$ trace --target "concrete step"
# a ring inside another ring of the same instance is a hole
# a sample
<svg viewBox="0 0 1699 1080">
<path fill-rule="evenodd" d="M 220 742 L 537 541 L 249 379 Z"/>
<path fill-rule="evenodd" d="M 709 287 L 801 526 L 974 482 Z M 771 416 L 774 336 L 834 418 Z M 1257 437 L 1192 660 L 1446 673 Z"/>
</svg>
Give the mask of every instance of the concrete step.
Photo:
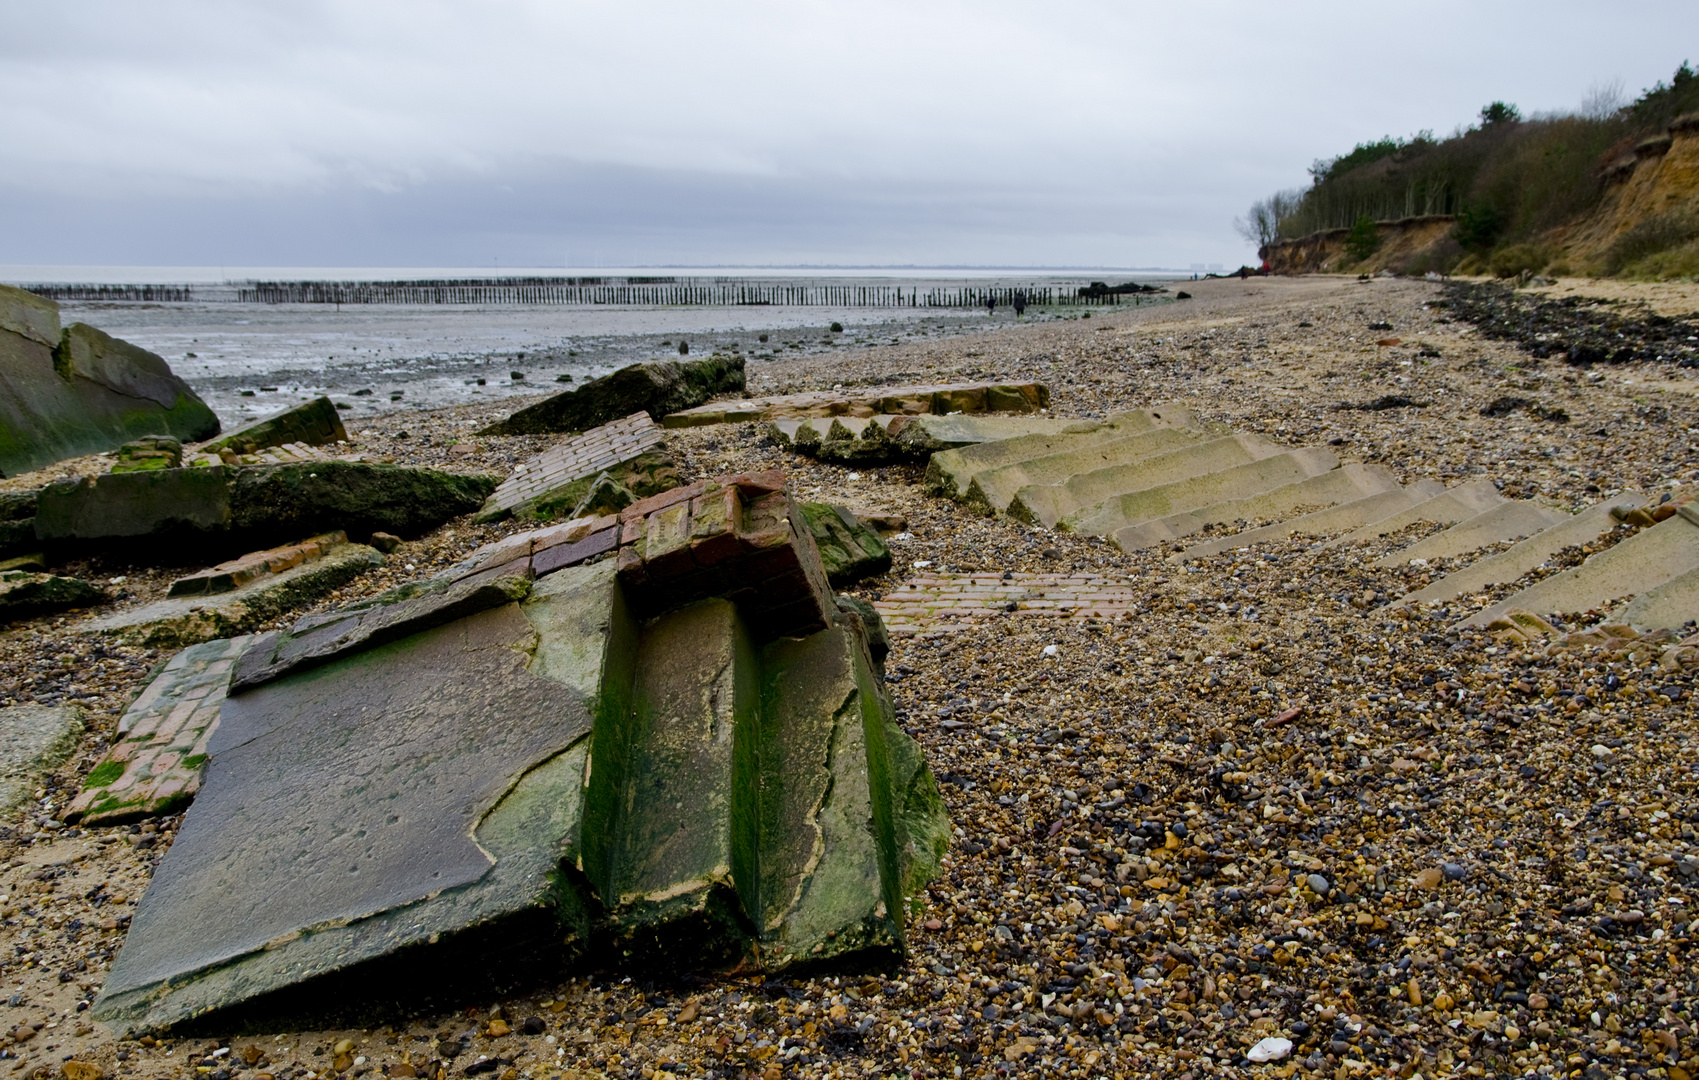
<svg viewBox="0 0 1699 1080">
<path fill-rule="evenodd" d="M 1522 500 L 1511 500 L 1465 519 L 1448 529 L 1386 555 L 1372 564 L 1378 567 L 1402 566 L 1415 559 L 1431 560 L 1455 557 L 1479 550 L 1487 545 L 1530 537 L 1549 527 L 1570 519 L 1572 515 Z"/>
<path fill-rule="evenodd" d="M 1492 481 L 1478 480 L 1449 489 L 1425 502 L 1395 513 L 1379 521 L 1373 522 L 1323 545 L 1323 551 L 1388 535 L 1419 522 L 1432 522 L 1450 526 L 1507 501 L 1499 494 Z"/>
<path fill-rule="evenodd" d="M 1626 624 L 1641 633 L 1663 628 L 1679 632 L 1689 621 L 1699 618 L 1699 566 L 1680 574 L 1642 594 L 1610 617 L 1610 622 Z"/>
<path fill-rule="evenodd" d="M 1135 551 L 1200 532 L 1210 524 L 1283 517 L 1303 506 L 1332 506 L 1399 488 L 1396 477 L 1382 466 L 1348 462 L 1340 468 L 1246 498 L 1219 502 L 1187 512 L 1127 527 L 1114 533 L 1115 542 L 1125 551 Z"/>
<path fill-rule="evenodd" d="M 1678 514 L 1590 557 L 1579 566 L 1540 581 L 1457 625 L 1483 627 L 1511 608 L 1519 608 L 1541 615 L 1597 610 L 1622 598 L 1643 595 L 1699 566 L 1699 510 L 1684 506 Z"/>
<path fill-rule="evenodd" d="M 1317 536 L 1348 529 L 1354 529 L 1425 501 L 1444 491 L 1443 484 L 1432 480 L 1423 480 L 1409 486 L 1376 494 L 1284 521 L 1194 545 L 1170 558 L 1174 562 L 1215 555 L 1225 550 L 1281 540 L 1295 534 Z"/>
<path fill-rule="evenodd" d="M 1566 547 L 1590 542 L 1617 525 L 1610 512 L 1617 507 L 1637 507 L 1645 500 L 1642 494 L 1630 491 L 1594 505 L 1531 536 L 1515 546 L 1452 573 L 1403 599 L 1402 603 L 1420 603 L 1450 600 L 1462 595 L 1477 592 L 1491 585 L 1515 581 Z"/>
<path fill-rule="evenodd" d="M 1212 439 L 1161 454 L 1111 462 L 1099 468 L 1075 471 L 1061 482 L 1029 485 L 1020 489 L 1007 512 L 1019 521 L 1053 527 L 1059 522 L 1100 505 L 1119 495 L 1198 477 L 1288 452 L 1290 448 L 1256 434 L 1240 434 Z"/>
<path fill-rule="evenodd" d="M 1333 470 L 1339 465 L 1335 455 L 1323 448 L 1296 449 L 1224 469 L 1118 495 L 1061 522 L 1060 528 L 1089 535 L 1110 535 L 1130 526 L 1224 501 L 1242 499 Z"/>
<path fill-rule="evenodd" d="M 1188 440 L 1195 440 L 1200 426 L 1186 407 L 1159 405 L 1147 410 L 1133 410 L 1112 415 L 1104 420 L 1081 420 L 1065 427 L 1059 435 L 1026 435 L 934 454 L 927 469 L 926 486 L 928 493 L 971 503 L 989 511 L 1003 512 L 1021 486 L 1036 482 L 1054 482 L 1070 474 L 1066 471 L 1041 481 L 1036 478 L 1007 483 L 990 482 L 979 495 L 969 498 L 975 479 L 997 469 L 1082 450 L 1094 445 L 1156 431 L 1191 432 Z"/>
<path fill-rule="evenodd" d="M 1128 463 L 1147 460 L 1202 445 L 1209 438 L 1194 428 L 1155 429 L 1122 438 L 1066 449 L 981 472 L 972 479 L 964 501 L 970 506 L 1001 514 L 1011 513 L 1020 492 L 1025 489 L 1060 484 L 1084 471 L 1105 467 L 1113 463 Z"/>
</svg>

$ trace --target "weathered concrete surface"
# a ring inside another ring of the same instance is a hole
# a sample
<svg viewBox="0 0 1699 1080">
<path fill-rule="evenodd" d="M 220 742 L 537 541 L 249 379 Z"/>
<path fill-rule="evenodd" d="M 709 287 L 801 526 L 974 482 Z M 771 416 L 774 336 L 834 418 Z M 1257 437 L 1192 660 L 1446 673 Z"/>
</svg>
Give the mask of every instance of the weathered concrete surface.
<svg viewBox="0 0 1699 1080">
<path fill-rule="evenodd" d="M 974 383 L 840 389 L 715 403 L 673 413 L 661 421 L 668 428 L 804 417 L 849 417 L 868 418 L 878 415 L 906 415 L 995 412 L 1035 412 L 1048 407 L 1048 388 L 1036 381 L 1004 384 Z"/>
<path fill-rule="evenodd" d="M 64 762 L 75 750 L 84 728 L 81 710 L 71 706 L 31 706 L 0 707 L 0 812 L 9 813 L 32 798 L 43 776 Z"/>
<path fill-rule="evenodd" d="M 283 615 L 313 603 L 385 561 L 383 555 L 367 545 L 335 543 L 317 557 L 256 578 L 229 591 L 171 597 L 95 619 L 80 625 L 84 632 L 105 634 L 127 644 L 172 648 L 248 633 Z"/>
<path fill-rule="evenodd" d="M 865 578 L 888 572 L 892 566 L 890 549 L 875 531 L 862 523 L 844 506 L 805 502 L 801 507 L 809 525 L 829 582 L 835 589 Z"/>
<path fill-rule="evenodd" d="M 1223 501 L 1242 499 L 1330 471 L 1338 467 L 1339 461 L 1331 452 L 1320 448 L 1303 448 L 1265 456 L 1236 466 L 1120 494 L 1062 521 L 1062 527 L 1088 535 L 1109 535 L 1128 526 Z"/>
<path fill-rule="evenodd" d="M 865 417 L 845 416 L 775 419 L 768 424 L 768 435 L 781 445 L 830 462 L 846 464 L 925 459 L 936 452 L 1033 434 L 1057 434 L 1088 429 L 1095 424 L 1033 416 L 1002 416 L 959 414 L 938 415 L 925 413 L 919 415 L 881 414 Z"/>
<path fill-rule="evenodd" d="M 1531 536 L 1506 550 L 1458 570 L 1403 598 L 1403 603 L 1423 603 L 1450 600 L 1468 593 L 1477 592 L 1491 585 L 1515 581 L 1569 546 L 1589 543 L 1617 525 L 1613 512 L 1622 507 L 1638 507 L 1645 498 L 1637 492 L 1626 491 L 1615 497 L 1596 503 L 1579 513 Z"/>
<path fill-rule="evenodd" d="M 1407 487 L 1373 495 L 1269 525 L 1190 546 L 1169 559 L 1173 561 L 1209 556 L 1228 549 L 1280 540 L 1293 535 L 1318 536 L 1342 530 L 1351 530 L 1422 503 L 1444 492 L 1444 485 L 1437 481 L 1421 480 Z"/>
<path fill-rule="evenodd" d="M 99 603 L 105 600 L 106 594 L 98 587 L 82 579 L 21 570 L 0 571 L 0 621 Z"/>
<path fill-rule="evenodd" d="M 1625 624 L 1642 633 L 1659 629 L 1680 630 L 1699 617 L 1699 566 L 1691 569 L 1647 590 L 1610 616 L 1609 622 Z"/>
<path fill-rule="evenodd" d="M 217 1012 L 221 1023 L 268 1022 L 299 1014 L 366 1014 L 449 981 L 455 993 L 559 975 L 574 956 L 637 969 L 714 964 L 781 970 L 797 962 L 888 957 L 903 950 L 903 919 L 938 866 L 950 828 L 917 746 L 897 727 L 872 665 L 871 609 L 833 607 L 825 624 L 800 636 L 759 634 L 748 617 L 771 609 L 754 597 L 695 596 L 688 587 L 627 603 L 635 586 L 659 590 L 669 571 L 687 579 L 704 568 L 653 549 L 641 565 L 606 557 L 524 577 L 550 552 L 636 524 L 732 492 L 761 533 L 782 533 L 793 560 L 813 557 L 807 535 L 788 532 L 789 515 L 762 504 L 786 492 L 730 477 L 606 527 L 596 519 L 507 538 L 455 570 L 447 589 L 429 582 L 345 612 L 300 619 L 288 634 L 256 641 L 244 658 L 211 740 L 201 789 L 142 903 L 94 1014 L 124 1032 L 166 1028 Z M 498 603 L 387 641 L 351 638 L 346 623 L 399 625 L 374 609 L 406 608 L 496 573 L 529 586 L 521 600 Z M 322 644 L 341 641 L 313 666 L 277 664 L 292 643 Z M 684 523 L 718 520 L 701 503 Z"/>
<path fill-rule="evenodd" d="M 125 711 L 118 725 L 118 738 L 84 780 L 84 789 L 64 811 L 65 821 L 87 825 L 107 825 L 182 809 L 199 789 L 209 739 L 216 726 L 236 659 L 245 651 L 253 639 L 243 636 L 196 644 L 174 655 Z"/>
<path fill-rule="evenodd" d="M 347 441 L 348 436 L 337 409 L 328 397 L 321 396 L 257 420 L 194 448 L 195 453 L 249 455 L 273 447 L 296 443 L 314 446 Z"/>
<path fill-rule="evenodd" d="M 1460 521 L 1448 529 L 1386 555 L 1372 564 L 1378 567 L 1406 566 L 1413 559 L 1431 560 L 1457 557 L 1479 550 L 1485 546 L 1510 540 L 1521 540 L 1568 519 L 1572 515 L 1524 501 L 1508 501 Z"/>
<path fill-rule="evenodd" d="M 37 537 L 52 546 L 69 548 L 122 546 L 141 555 L 150 547 L 174 551 L 229 552 L 337 529 L 359 537 L 378 530 L 413 537 L 447 520 L 474 511 L 497 484 L 494 478 L 344 461 L 324 461 L 305 464 L 262 466 L 218 466 L 92 476 L 54 483 L 41 491 L 34 525 Z"/>
<path fill-rule="evenodd" d="M 337 546 L 348 542 L 346 533 L 340 530 L 295 543 L 248 554 L 175 580 L 168 589 L 168 596 L 175 597 L 227 593 L 268 575 L 275 574 L 323 556 Z"/>
<path fill-rule="evenodd" d="M 183 454 L 181 442 L 173 437 L 155 435 L 133 440 L 118 448 L 115 462 L 109 471 L 115 473 L 158 470 L 181 467 Z"/>
<path fill-rule="evenodd" d="M 0 559 L 39 548 L 34 529 L 34 516 L 36 512 L 38 497 L 36 491 L 0 492 Z"/>
<path fill-rule="evenodd" d="M 665 432 L 644 412 L 637 413 L 586 431 L 520 464 L 490 495 L 477 514 L 476 521 L 491 522 L 510 516 L 538 520 L 582 516 L 577 511 L 589 496 L 591 488 L 602 474 L 629 489 L 639 499 L 679 486 L 677 467 L 664 450 Z"/>
<path fill-rule="evenodd" d="M 1476 480 L 1450 488 L 1428 500 L 1363 526 L 1323 545 L 1324 550 L 1389 535 L 1419 522 L 1429 522 L 1449 526 L 1507 502 L 1499 493 L 1491 480 Z"/>
<path fill-rule="evenodd" d="M 696 361 L 662 361 L 632 365 L 511 414 L 507 419 L 480 431 L 479 435 L 505 435 L 583 432 L 641 410 L 656 420 L 700 404 L 717 394 L 741 391 L 745 385 L 743 358 L 718 355 Z"/>
<path fill-rule="evenodd" d="M 1399 484 L 1390 471 L 1380 466 L 1347 463 L 1340 468 L 1243 498 L 1223 501 L 1182 513 L 1117 530 L 1112 536 L 1123 551 L 1134 551 L 1194 534 L 1213 524 L 1282 517 L 1301 507 L 1338 505 L 1397 489 Z"/>
<path fill-rule="evenodd" d="M 1066 427 L 1061 434 L 1020 436 L 934 454 L 928 466 L 925 485 L 929 493 L 970 503 L 1001 514 L 1019 489 L 1027 485 L 1057 483 L 1085 468 L 1066 463 L 1069 454 L 1086 451 L 1094 445 L 1157 431 L 1197 429 L 1185 435 L 1170 434 L 1171 447 L 1198 441 L 1199 428 L 1189 411 L 1179 406 L 1155 406 L 1148 410 L 1134 410 L 1110 416 L 1104 421 L 1083 420 Z M 990 474 L 1005 467 L 1024 470 L 995 482 Z M 1095 468 L 1109 463 L 1108 459 L 1098 459 Z M 1127 452 L 1137 453 L 1137 444 L 1131 444 Z M 980 490 L 976 498 L 972 493 L 977 482 Z"/>
<path fill-rule="evenodd" d="M 1540 581 L 1458 624 L 1462 626 L 1485 626 L 1513 607 L 1540 615 L 1594 611 L 1621 599 L 1641 595 L 1699 566 L 1699 513 L 1683 506 L 1682 512 L 1590 557 L 1580 565 Z"/>
<path fill-rule="evenodd" d="M 0 285 L 0 475 L 14 475 L 80 455 L 111 450 L 141 435 L 164 434 L 184 440 L 203 439 L 218 432 L 218 419 L 160 357 L 79 323 L 61 329 L 57 304 L 18 289 Z"/>
</svg>

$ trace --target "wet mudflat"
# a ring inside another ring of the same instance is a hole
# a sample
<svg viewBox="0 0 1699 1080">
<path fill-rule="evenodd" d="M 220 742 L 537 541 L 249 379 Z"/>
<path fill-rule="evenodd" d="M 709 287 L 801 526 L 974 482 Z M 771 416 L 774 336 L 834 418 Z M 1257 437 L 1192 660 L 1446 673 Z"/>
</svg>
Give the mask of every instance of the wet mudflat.
<svg viewBox="0 0 1699 1080">
<path fill-rule="evenodd" d="M 1446 567 L 1369 565 L 1409 535 L 1322 552 L 1306 538 L 1175 565 L 1161 548 L 1127 556 L 1105 542 L 984 518 L 922 493 L 918 466 L 841 469 L 782 453 L 752 424 L 671 433 L 684 477 L 782 466 L 801 496 L 906 515 L 892 573 L 851 590 L 873 600 L 921 570 L 1101 574 L 1140 591 L 1140 609 L 1123 621 L 1063 624 L 1028 615 L 896 639 L 887 666 L 904 725 L 922 741 L 959 832 L 899 970 L 781 980 L 585 971 L 525 995 L 353 1028 L 118 1041 L 80 1018 L 175 822 L 87 831 L 53 827 L 157 653 L 99 645 L 76 631 L 79 614 L 15 625 L 0 638 L 0 703 L 79 702 L 90 710 L 90 737 L 0 839 L 0 979 L 16 1075 L 58 1075 L 67 1056 L 121 1077 L 517 1076 L 1050 1076 L 1693 1075 L 1699 780 L 1692 672 L 1642 657 L 1508 645 L 1387 604 Z M 1445 307 L 1443 290 L 1421 283 L 1303 279 L 1201 284 L 1191 305 L 751 365 L 751 391 L 787 392 L 883 379 L 1030 376 L 1049 381 L 1055 414 L 1084 416 L 1179 399 L 1208 419 L 1387 465 L 1402 479 L 1498 480 L 1506 494 L 1573 509 L 1625 488 L 1679 491 L 1699 478 L 1693 372 L 1645 361 L 1579 367 L 1486 339 Z M 506 407 L 493 403 L 351 423 L 360 448 L 408 463 L 499 473 L 549 440 L 472 436 Z M 511 527 L 453 524 L 411 544 L 327 603 L 343 603 L 435 570 Z M 158 598 L 172 574 L 107 562 L 75 568 L 116 585 L 120 606 Z"/>
</svg>

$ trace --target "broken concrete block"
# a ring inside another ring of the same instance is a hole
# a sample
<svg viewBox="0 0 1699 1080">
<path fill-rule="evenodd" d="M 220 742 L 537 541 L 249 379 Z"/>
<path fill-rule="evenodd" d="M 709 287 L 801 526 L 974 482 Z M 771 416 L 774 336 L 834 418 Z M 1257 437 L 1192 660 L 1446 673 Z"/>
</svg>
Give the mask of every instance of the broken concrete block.
<svg viewBox="0 0 1699 1080">
<path fill-rule="evenodd" d="M 105 592 L 83 579 L 19 570 L 0 571 L 0 620 L 13 619 L 99 603 L 105 600 Z"/>
<path fill-rule="evenodd" d="M 745 383 L 743 358 L 718 355 L 696 361 L 662 361 L 632 365 L 516 412 L 503 421 L 480 431 L 479 435 L 505 435 L 583 432 L 641 410 L 656 420 L 678 411 L 700 405 L 715 395 L 743 390 Z"/>
<path fill-rule="evenodd" d="M 208 744 L 202 786 L 140 906 L 93 1014 L 125 1032 L 156 1030 L 215 1015 L 219 1022 L 272 1023 L 415 1000 L 433 980 L 400 977 L 409 970 L 453 971 L 456 996 L 559 977 L 576 960 L 645 970 L 707 966 L 781 971 L 796 964 L 863 963 L 904 951 L 903 924 L 948 844 L 949 822 L 917 746 L 898 728 L 873 666 L 871 609 L 831 610 L 808 632 L 750 621 L 773 610 L 739 569 L 771 571 L 776 550 L 815 564 L 803 577 L 824 580 L 805 527 L 797 532 L 780 477 L 731 477 L 635 504 L 616 519 L 587 519 L 505 539 L 454 569 L 454 581 L 421 582 L 345 610 L 299 620 L 288 634 L 258 639 L 243 658 Z M 421 603 L 495 571 L 526 586 L 491 606 L 461 609 L 444 623 L 417 617 Z M 568 565 L 528 580 L 513 570 L 611 533 L 622 557 Z M 724 595 L 656 591 L 632 603 L 632 593 L 686 580 L 724 567 Z M 401 636 L 353 638 L 348 625 L 408 626 Z M 320 650 L 315 666 L 278 664 L 302 648 Z"/>
<path fill-rule="evenodd" d="M 104 634 L 126 644 L 173 648 L 251 632 L 264 624 L 317 601 L 371 569 L 384 564 L 383 556 L 371 546 L 337 543 L 315 556 L 303 558 L 298 564 L 267 572 L 226 592 L 180 595 L 105 615 L 80 625 L 84 632 Z"/>
<path fill-rule="evenodd" d="M 579 516 L 594 480 L 602 473 L 640 498 L 676 487 L 680 481 L 676 466 L 664 450 L 664 432 L 642 411 L 580 434 L 520 464 L 491 494 L 477 514 L 478 522 L 492 522 L 510 516 L 534 520 Z"/>
<path fill-rule="evenodd" d="M 168 597 L 205 595 L 231 592 L 264 576 L 275 574 L 323 556 L 336 546 L 348 543 L 346 533 L 339 530 L 321 535 L 299 543 L 252 553 L 175 580 L 168 589 Z"/>
<path fill-rule="evenodd" d="M 82 711 L 76 707 L 31 705 L 0 708 L 0 812 L 9 813 L 32 799 L 41 779 L 69 758 L 76 748 L 84 729 Z"/>
<path fill-rule="evenodd" d="M 810 527 L 830 584 L 837 589 L 859 580 L 888 572 L 891 567 L 891 554 L 889 548 L 874 530 L 868 527 L 843 506 L 807 502 L 801 507 Z"/>
<path fill-rule="evenodd" d="M 841 417 L 870 418 L 880 414 L 889 416 L 995 411 L 1035 412 L 1048 407 L 1048 390 L 1042 383 L 1024 382 L 1008 384 L 960 384 L 840 389 L 709 404 L 668 414 L 662 421 L 664 427 L 691 427 L 722 423 L 809 417 Z"/>
<path fill-rule="evenodd" d="M 21 290 L 0 285 L 0 475 L 16 475 L 72 457 L 111 450 L 134 438 L 161 433 L 181 439 L 202 439 L 218 432 L 218 418 L 160 357 L 80 323 L 61 329 L 57 304 Z"/>
<path fill-rule="evenodd" d="M 35 524 L 36 537 L 53 546 L 72 548 L 124 547 L 130 553 L 146 555 L 150 550 L 228 552 L 338 528 L 358 536 L 381 530 L 408 536 L 419 534 L 451 518 L 474 511 L 495 486 L 494 478 L 344 461 L 323 461 L 306 464 L 263 466 L 218 466 L 103 475 L 57 482 L 41 492 Z"/>
<path fill-rule="evenodd" d="M 255 421 L 195 448 L 196 453 L 219 455 L 225 452 L 236 455 L 254 454 L 265 449 L 295 443 L 314 446 L 347 441 L 348 436 L 337 410 L 328 397 L 322 396 Z"/>
<path fill-rule="evenodd" d="M 65 821 L 87 825 L 108 825 L 182 809 L 199 789 L 209 739 L 216 726 L 236 659 L 247 649 L 253 639 L 245 636 L 211 641 L 186 648 L 170 659 L 120 718 L 115 742 L 84 780 L 84 789 L 64 811 Z"/>
<path fill-rule="evenodd" d="M 118 448 L 116 461 L 109 471 L 116 473 L 180 468 L 182 461 L 182 446 L 180 440 L 167 436 L 149 436 L 131 441 Z"/>
</svg>

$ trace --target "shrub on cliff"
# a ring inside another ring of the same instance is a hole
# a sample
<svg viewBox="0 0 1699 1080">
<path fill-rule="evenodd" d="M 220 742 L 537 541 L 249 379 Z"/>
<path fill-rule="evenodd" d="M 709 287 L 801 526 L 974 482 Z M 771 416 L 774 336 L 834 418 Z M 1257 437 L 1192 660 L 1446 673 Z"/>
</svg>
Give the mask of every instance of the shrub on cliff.
<svg viewBox="0 0 1699 1080">
<path fill-rule="evenodd" d="M 1344 243 L 1345 249 L 1353 261 L 1360 262 L 1370 257 L 1380 246 L 1379 231 L 1373 218 L 1365 213 L 1359 216 L 1353 225 Z"/>
</svg>

